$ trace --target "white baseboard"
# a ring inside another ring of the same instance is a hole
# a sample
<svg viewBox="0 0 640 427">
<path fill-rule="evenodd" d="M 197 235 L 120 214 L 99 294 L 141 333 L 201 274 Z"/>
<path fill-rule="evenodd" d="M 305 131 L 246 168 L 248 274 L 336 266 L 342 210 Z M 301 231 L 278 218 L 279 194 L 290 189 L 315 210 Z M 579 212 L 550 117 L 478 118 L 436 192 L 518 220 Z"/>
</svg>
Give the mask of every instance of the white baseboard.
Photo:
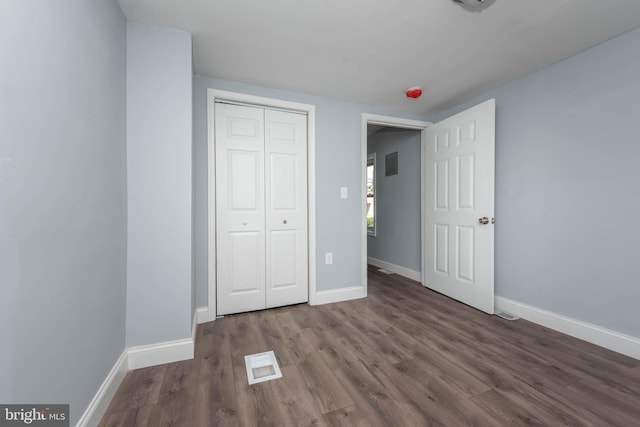
<svg viewBox="0 0 640 427">
<path fill-rule="evenodd" d="M 310 305 L 320 305 L 362 298 L 367 297 L 366 288 L 361 286 L 356 287 L 350 287 L 316 292 L 315 297 L 311 298 L 309 302 Z"/>
<path fill-rule="evenodd" d="M 128 353 L 126 348 L 116 362 L 96 393 L 78 422 L 75 427 L 93 427 L 98 425 L 128 370 Z"/>
<path fill-rule="evenodd" d="M 209 317 L 209 312 L 208 307 L 201 307 L 196 309 L 196 316 L 197 324 L 208 322 L 209 320 L 208 315 Z"/>
<path fill-rule="evenodd" d="M 422 276 L 420 272 L 416 271 L 384 261 L 369 257 L 367 259 L 368 264 L 370 264 L 379 268 L 383 268 L 401 276 L 420 282 L 422 281 Z"/>
<path fill-rule="evenodd" d="M 128 363 L 129 369 L 136 369 L 185 360 L 194 359 L 194 354 L 197 316 L 194 316 L 192 327 L 192 334 L 191 338 L 184 339 L 150 345 L 132 347 L 128 349 Z"/>
<path fill-rule="evenodd" d="M 168 363 L 179 361 L 192 359 L 194 355 L 194 342 L 192 338 L 177 340 L 163 343 L 143 346 L 132 347 L 128 349 L 129 365 L 129 369 L 138 369 Z"/>
<path fill-rule="evenodd" d="M 129 369 L 137 369 L 185 360 L 193 359 L 196 339 L 196 332 L 197 316 L 193 316 L 193 322 L 191 326 L 191 338 L 165 342 L 157 344 L 145 345 L 134 347 L 129 347 Z"/>
<path fill-rule="evenodd" d="M 194 316 L 191 338 L 150 345 L 125 348 L 123 352 L 105 379 L 75 427 L 93 427 L 98 425 L 128 370 L 136 369 L 184 360 L 193 359 L 198 316 Z"/>
<path fill-rule="evenodd" d="M 640 338 L 627 335 L 585 322 L 571 318 L 539 308 L 505 298 L 496 296 L 495 301 L 496 311 L 504 311 L 521 317 L 522 318 L 549 328 L 634 358 L 640 360 Z"/>
</svg>

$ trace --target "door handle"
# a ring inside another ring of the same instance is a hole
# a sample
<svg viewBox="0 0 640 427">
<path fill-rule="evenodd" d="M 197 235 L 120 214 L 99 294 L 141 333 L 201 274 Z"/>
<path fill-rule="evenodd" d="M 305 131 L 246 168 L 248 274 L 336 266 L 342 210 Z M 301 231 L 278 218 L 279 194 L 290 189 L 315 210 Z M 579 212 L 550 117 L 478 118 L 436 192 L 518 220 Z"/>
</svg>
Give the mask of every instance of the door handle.
<svg viewBox="0 0 640 427">
<path fill-rule="evenodd" d="M 480 224 L 484 225 L 489 224 L 490 221 L 488 217 L 481 217 L 483 218 L 479 218 L 479 220 L 478 220 Z"/>
</svg>

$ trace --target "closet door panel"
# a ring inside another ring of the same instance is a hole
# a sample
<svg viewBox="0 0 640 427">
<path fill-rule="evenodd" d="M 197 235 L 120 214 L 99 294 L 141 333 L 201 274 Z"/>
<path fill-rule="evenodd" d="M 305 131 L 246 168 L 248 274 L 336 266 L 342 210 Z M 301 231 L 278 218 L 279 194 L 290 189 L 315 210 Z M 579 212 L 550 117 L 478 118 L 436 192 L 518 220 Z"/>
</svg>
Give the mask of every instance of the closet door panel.
<svg viewBox="0 0 640 427">
<path fill-rule="evenodd" d="M 256 310 L 265 308 L 265 204 L 264 165 L 264 109 L 224 104 L 216 104 L 215 118 L 216 196 L 216 237 L 217 249 L 216 253 L 217 281 L 217 313 L 221 315 Z"/>
<path fill-rule="evenodd" d="M 308 301 L 308 283 L 307 188 L 307 121 L 305 115 L 266 109 L 265 116 L 266 195 L 266 240 L 266 307 L 272 307 L 300 303 Z"/>
</svg>

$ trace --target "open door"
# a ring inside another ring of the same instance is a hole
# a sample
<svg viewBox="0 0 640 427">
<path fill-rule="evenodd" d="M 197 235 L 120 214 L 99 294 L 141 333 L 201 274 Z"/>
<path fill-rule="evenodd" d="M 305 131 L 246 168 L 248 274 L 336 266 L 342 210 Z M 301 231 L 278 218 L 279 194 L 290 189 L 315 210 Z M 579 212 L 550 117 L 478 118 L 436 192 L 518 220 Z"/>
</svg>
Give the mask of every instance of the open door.
<svg viewBox="0 0 640 427">
<path fill-rule="evenodd" d="M 494 225 L 495 121 L 495 100 L 492 99 L 444 120 L 427 129 L 427 137 L 425 153 L 425 220 L 424 229 L 426 245 L 423 278 L 423 285 L 429 288 L 490 314 L 494 314 Z"/>
</svg>

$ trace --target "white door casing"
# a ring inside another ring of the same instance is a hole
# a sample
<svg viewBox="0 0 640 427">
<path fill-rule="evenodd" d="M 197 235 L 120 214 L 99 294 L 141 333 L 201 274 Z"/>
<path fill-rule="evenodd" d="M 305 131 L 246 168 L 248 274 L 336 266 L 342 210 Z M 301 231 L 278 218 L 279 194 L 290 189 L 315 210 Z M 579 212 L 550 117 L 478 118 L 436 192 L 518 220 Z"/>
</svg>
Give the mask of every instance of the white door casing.
<svg viewBox="0 0 640 427">
<path fill-rule="evenodd" d="M 494 228 L 493 224 L 494 212 L 495 122 L 495 100 L 492 99 L 444 120 L 427 129 L 427 144 L 425 152 L 425 203 L 426 209 L 424 227 L 426 252 L 424 258 L 423 285 L 490 314 L 494 313 Z"/>
<path fill-rule="evenodd" d="M 303 114 L 270 110 L 258 107 L 223 104 L 215 104 L 216 198 L 217 274 L 217 314 L 229 314 L 304 302 L 308 300 L 307 228 L 307 170 L 306 166 L 307 142 L 307 117 Z"/>
</svg>

